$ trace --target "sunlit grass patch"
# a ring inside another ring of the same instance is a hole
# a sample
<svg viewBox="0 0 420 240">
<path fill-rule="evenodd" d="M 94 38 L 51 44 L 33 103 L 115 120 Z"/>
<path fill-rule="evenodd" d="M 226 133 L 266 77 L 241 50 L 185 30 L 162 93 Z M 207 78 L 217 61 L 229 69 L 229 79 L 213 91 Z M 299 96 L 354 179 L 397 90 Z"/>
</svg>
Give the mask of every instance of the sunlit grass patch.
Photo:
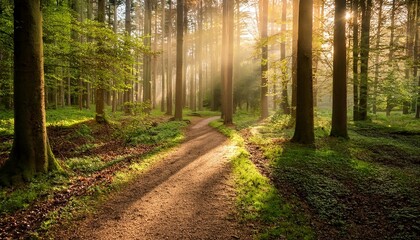
<svg viewBox="0 0 420 240">
<path fill-rule="evenodd" d="M 284 201 L 275 187 L 271 184 L 269 179 L 265 177 L 258 171 L 249 158 L 249 153 L 246 151 L 243 138 L 234 130 L 224 126 L 221 121 L 214 121 L 209 124 L 228 137 L 238 147 L 234 156 L 231 160 L 237 194 L 237 205 L 242 221 L 258 222 L 261 225 L 258 233 L 255 237 L 258 239 L 276 239 L 280 238 L 293 239 L 315 239 L 314 233 L 309 226 L 308 219 L 302 214 L 297 211 L 295 206 Z M 244 119 L 250 118 L 241 118 L 246 121 L 245 126 L 251 122 Z"/>
</svg>

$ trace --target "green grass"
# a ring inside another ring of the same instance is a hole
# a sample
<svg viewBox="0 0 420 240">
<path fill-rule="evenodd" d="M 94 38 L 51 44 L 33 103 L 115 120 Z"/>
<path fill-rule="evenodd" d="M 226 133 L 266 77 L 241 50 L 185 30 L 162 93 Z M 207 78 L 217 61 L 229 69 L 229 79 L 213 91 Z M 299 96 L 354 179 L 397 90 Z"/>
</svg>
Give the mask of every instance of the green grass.
<svg viewBox="0 0 420 240">
<path fill-rule="evenodd" d="M 213 121 L 210 125 L 229 137 L 237 147 L 237 153 L 231 160 L 237 194 L 237 207 L 243 221 L 257 222 L 260 227 L 255 239 L 277 239 L 281 237 L 288 239 L 314 239 L 314 235 L 309 225 L 308 219 L 301 213 L 297 209 L 295 205 L 286 202 L 281 196 L 277 190 L 271 183 L 269 179 L 262 175 L 260 173 L 249 159 L 249 153 L 246 151 L 243 138 L 234 130 L 223 125 L 218 121 Z M 244 126 L 248 123 L 257 121 L 254 118 L 240 114 L 238 118 L 234 119 L 236 123 L 243 123 L 239 126 Z"/>
<path fill-rule="evenodd" d="M 420 123 L 411 116 L 396 115 L 390 118 L 379 116 L 372 117 L 372 121 L 356 123 L 349 126 L 350 140 L 336 139 L 327 137 L 330 129 L 329 114 L 319 113 L 315 122 L 316 144 L 315 148 L 306 147 L 288 142 L 293 133 L 293 129 L 289 128 L 286 120 L 282 117 L 266 123 L 251 127 L 252 136 L 250 140 L 262 148 L 266 157 L 270 160 L 270 166 L 279 184 L 287 186 L 293 190 L 290 194 L 300 197 L 303 204 L 308 205 L 312 211 L 312 217 L 338 232 L 338 236 L 349 236 L 357 238 L 361 236 L 352 236 L 354 208 L 364 209 L 372 207 L 373 214 L 383 215 L 388 221 L 386 227 L 393 227 L 384 236 L 392 236 L 397 239 L 415 239 L 415 222 L 419 223 L 419 211 L 415 209 L 420 203 L 420 167 L 418 163 L 420 142 L 418 133 L 420 128 Z M 368 225 L 364 227 L 368 231 L 375 231 L 374 227 Z"/>
</svg>

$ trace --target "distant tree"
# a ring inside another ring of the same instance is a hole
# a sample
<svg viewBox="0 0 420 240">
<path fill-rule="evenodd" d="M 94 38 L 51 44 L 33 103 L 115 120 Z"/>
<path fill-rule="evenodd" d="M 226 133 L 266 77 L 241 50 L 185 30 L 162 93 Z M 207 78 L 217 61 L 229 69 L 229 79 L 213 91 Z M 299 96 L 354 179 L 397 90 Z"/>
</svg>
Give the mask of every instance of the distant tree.
<svg viewBox="0 0 420 240">
<path fill-rule="evenodd" d="M 260 26 L 261 40 L 261 96 L 261 113 L 260 115 L 261 119 L 267 118 L 269 114 L 268 111 L 268 98 L 267 94 L 268 92 L 268 79 L 267 75 L 268 67 L 268 49 L 267 40 L 268 34 L 267 36 L 268 14 L 268 0 L 260 0 L 260 4 L 261 12 L 260 16 L 261 20 L 260 19 L 261 28 Z"/>
<path fill-rule="evenodd" d="M 15 116 L 14 127 L 14 141 L 10 157 L 0 172 L 1 184 L 8 184 L 23 180 L 29 181 L 36 174 L 59 169 L 60 167 L 51 150 L 47 136 L 45 108 L 44 79 L 43 40 L 42 39 L 42 21 L 40 0 L 14 0 L 14 52 L 15 56 L 14 61 L 14 101 L 15 105 L 14 112 Z"/>
<path fill-rule="evenodd" d="M 297 58 L 297 93 L 296 116 L 296 123 L 294 135 L 291 141 L 304 144 L 313 144 L 315 140 L 314 133 L 313 104 L 312 54 L 312 39 L 313 17 L 313 0 L 301 0 L 299 6 L 299 20 L 298 35 Z"/>
<path fill-rule="evenodd" d="M 183 108 L 183 51 L 183 46 L 184 38 L 183 34 L 184 22 L 184 0 L 177 0 L 177 18 L 176 22 L 177 28 L 177 39 L 176 62 L 176 81 L 175 104 L 175 117 L 174 115 L 176 121 L 181 121 L 183 118 L 182 112 Z"/>
<path fill-rule="evenodd" d="M 334 34 L 333 78 L 333 98 L 332 121 L 332 127 L 330 135 L 336 137 L 348 138 L 347 127 L 347 95 L 346 52 L 346 0 L 335 0 Z"/>
</svg>

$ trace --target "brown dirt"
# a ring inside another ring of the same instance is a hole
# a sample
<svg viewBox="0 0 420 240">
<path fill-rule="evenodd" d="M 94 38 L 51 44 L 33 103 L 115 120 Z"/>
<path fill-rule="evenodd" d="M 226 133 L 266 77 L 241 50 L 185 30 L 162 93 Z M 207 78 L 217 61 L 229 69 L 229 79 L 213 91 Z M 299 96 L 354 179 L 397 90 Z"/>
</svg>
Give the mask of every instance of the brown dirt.
<svg viewBox="0 0 420 240">
<path fill-rule="evenodd" d="M 232 147 L 225 137 L 207 125 L 211 121 L 216 118 L 210 118 L 199 122 L 190 127 L 185 142 L 146 173 L 141 176 L 128 187 L 110 198 L 95 215 L 91 216 L 79 223 L 75 223 L 76 227 L 58 232 L 55 238 L 68 239 L 252 239 L 252 233 L 237 222 L 234 203 L 235 195 L 231 180 L 231 170 L 228 160 Z"/>
</svg>

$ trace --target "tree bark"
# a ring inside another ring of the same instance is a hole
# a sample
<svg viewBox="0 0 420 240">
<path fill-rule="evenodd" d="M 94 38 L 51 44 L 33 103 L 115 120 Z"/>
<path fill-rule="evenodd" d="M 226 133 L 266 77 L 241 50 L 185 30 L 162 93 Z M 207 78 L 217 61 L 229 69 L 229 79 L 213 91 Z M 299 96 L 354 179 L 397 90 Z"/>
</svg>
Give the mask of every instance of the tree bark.
<svg viewBox="0 0 420 240">
<path fill-rule="evenodd" d="M 103 81 L 104 81 L 103 77 L 99 77 L 98 82 L 99 80 L 97 91 L 96 89 L 96 94 L 95 98 L 96 102 L 96 117 L 95 115 L 96 122 L 101 123 L 105 123 L 106 121 L 104 108 L 105 100 L 105 90 L 103 85 L 104 85 Z M 105 23 L 105 0 L 98 0 L 98 22 L 103 23 Z M 104 43 L 98 42 L 99 46 L 98 51 L 102 51 L 100 46 Z"/>
<path fill-rule="evenodd" d="M 382 27 L 382 22 L 383 4 L 383 0 L 379 0 L 378 24 L 376 36 L 376 44 L 375 65 L 375 74 L 373 86 L 373 91 L 372 108 L 373 114 L 377 114 L 377 101 L 378 89 L 379 73 L 380 65 L 379 61 L 380 53 L 381 31 Z"/>
<path fill-rule="evenodd" d="M 50 147 L 47 135 L 45 106 L 43 44 L 42 39 L 42 20 L 40 0 L 15 0 L 14 21 L 14 52 L 15 56 L 14 61 L 14 101 L 15 105 L 14 112 L 15 119 L 14 124 L 14 141 L 10 157 L 6 163 L 0 171 L 0 185 L 14 184 L 22 180 L 28 181 L 37 173 L 45 173 L 49 171 L 61 169 L 53 154 Z"/>
<path fill-rule="evenodd" d="M 333 79 L 333 99 L 332 122 L 332 127 L 330 136 L 348 138 L 347 125 L 347 77 L 346 70 L 347 70 L 346 61 L 346 0 L 335 0 L 334 35 Z"/>
<path fill-rule="evenodd" d="M 360 108 L 359 105 L 359 73 L 358 69 L 359 63 L 359 25 L 358 21 L 359 15 L 359 0 L 353 0 L 352 4 L 353 16 L 353 120 L 357 122 L 360 118 L 359 113 Z"/>
<path fill-rule="evenodd" d="M 290 109 L 288 97 L 288 84 L 289 80 L 287 76 L 288 75 L 285 67 L 282 67 L 282 81 L 281 102 L 281 108 L 284 114 L 290 114 Z M 286 30 L 287 12 L 287 0 L 282 0 L 282 17 L 281 32 L 283 36 L 282 38 L 281 47 L 281 60 L 282 64 L 284 64 L 286 60 L 286 37 L 285 37 L 287 29 Z M 283 71 L 283 69 L 286 70 L 286 71 Z"/>
<path fill-rule="evenodd" d="M 183 53 L 184 55 L 183 48 L 183 44 L 184 38 L 183 34 L 184 22 L 184 0 L 177 0 L 177 48 L 176 57 L 177 61 L 176 62 L 176 90 L 175 95 L 176 93 L 175 100 L 175 115 L 174 117 L 176 121 L 182 121 L 183 117 L 182 113 L 183 103 Z"/>
<path fill-rule="evenodd" d="M 299 0 L 293 0 L 293 26 L 292 47 L 292 94 L 291 111 L 292 121 L 294 121 L 296 117 L 296 113 L 297 91 L 297 54 L 298 30 Z"/>
<path fill-rule="evenodd" d="M 167 54 L 168 52 L 167 65 L 167 99 L 166 103 L 167 107 L 166 112 L 167 115 L 172 115 L 173 109 L 173 101 L 172 91 L 173 93 L 172 74 L 172 0 L 169 0 L 169 14 L 168 18 L 169 20 L 168 33 Z"/>
<path fill-rule="evenodd" d="M 314 133 L 313 104 L 313 98 L 312 55 L 313 6 L 313 0 L 302 0 L 299 5 L 299 22 L 297 56 L 297 95 L 296 118 L 296 125 L 294 135 L 291 141 L 303 144 L 313 144 L 315 140 Z"/>
<path fill-rule="evenodd" d="M 368 102 L 368 71 L 369 67 L 368 65 L 369 61 L 370 45 L 370 26 L 371 16 L 372 0 L 362 1 L 362 19 L 361 40 L 360 51 L 361 65 L 360 76 L 361 74 L 360 83 L 360 89 L 359 112 L 359 116 L 361 121 L 367 120 Z"/>
<path fill-rule="evenodd" d="M 151 75 L 151 54 L 144 54 L 143 63 L 143 101 L 146 103 L 151 104 L 151 80 L 152 82 Z M 151 50 L 151 24 L 152 0 L 145 0 L 144 27 L 144 45 L 147 49 Z"/>
</svg>

